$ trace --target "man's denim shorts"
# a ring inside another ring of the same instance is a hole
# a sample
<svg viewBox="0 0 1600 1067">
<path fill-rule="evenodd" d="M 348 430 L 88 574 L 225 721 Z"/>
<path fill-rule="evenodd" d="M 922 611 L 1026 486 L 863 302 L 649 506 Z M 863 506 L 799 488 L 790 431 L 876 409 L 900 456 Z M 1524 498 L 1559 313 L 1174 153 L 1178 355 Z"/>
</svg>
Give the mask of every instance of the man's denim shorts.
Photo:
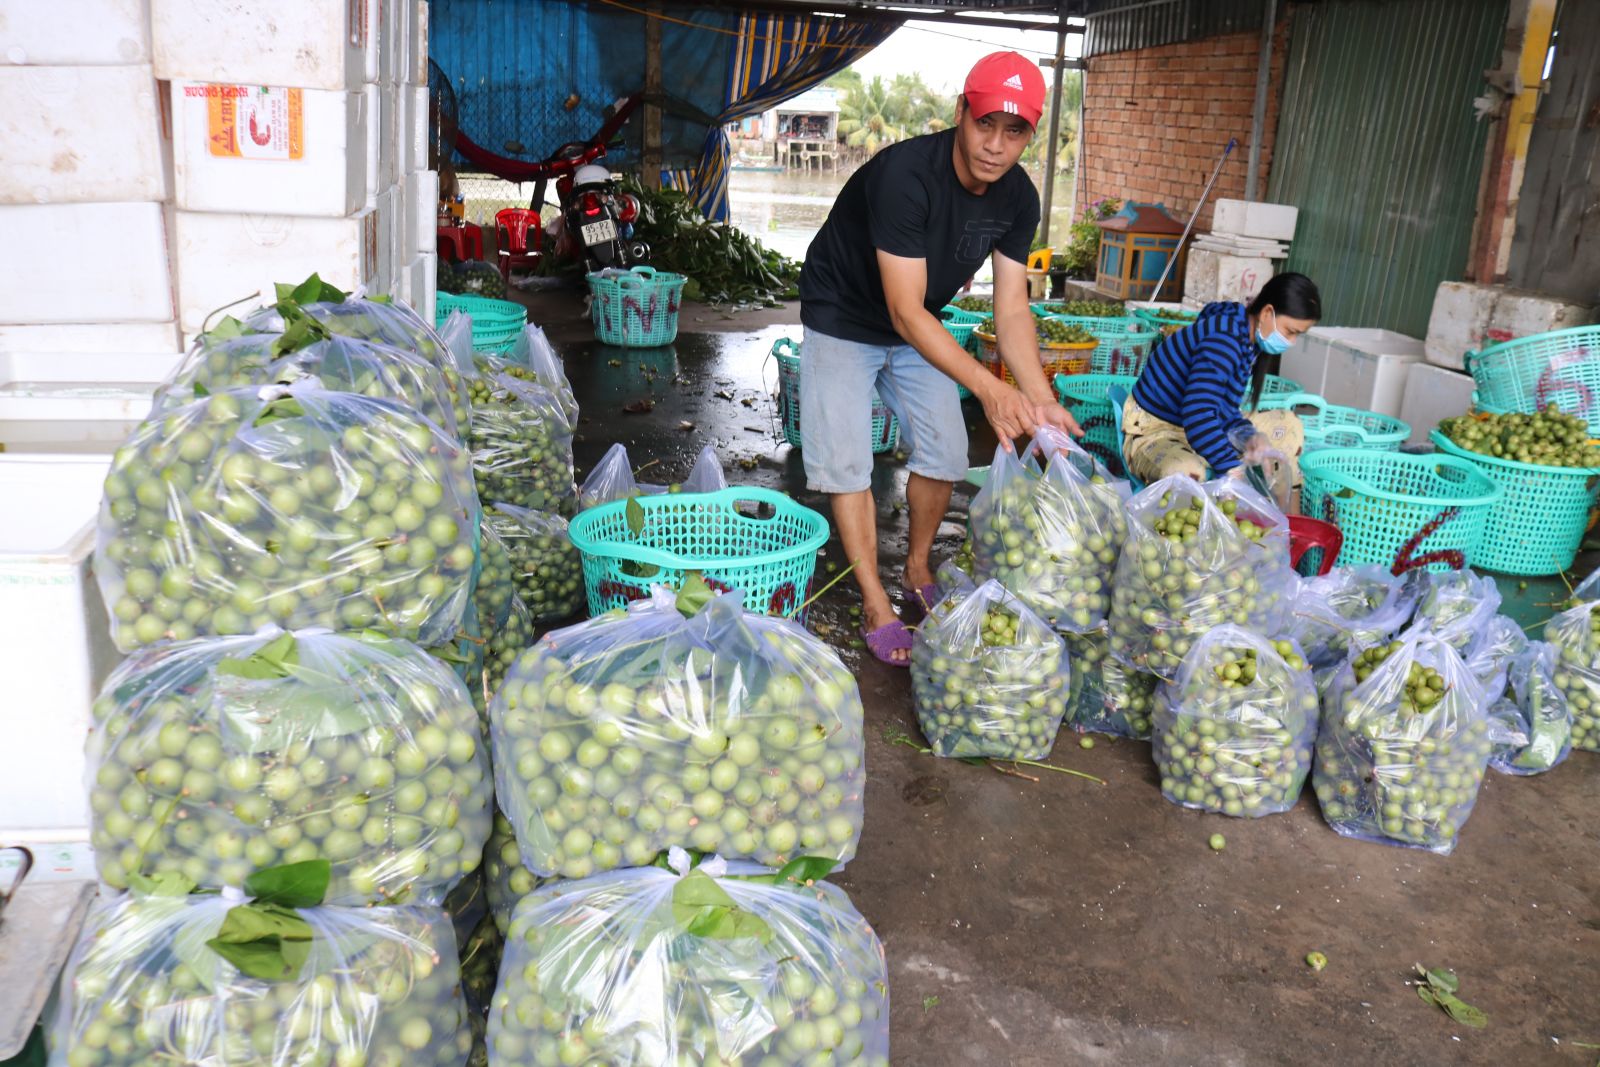
<svg viewBox="0 0 1600 1067">
<path fill-rule="evenodd" d="M 807 330 L 802 346 L 801 399 L 802 458 L 810 490 L 827 493 L 851 493 L 869 489 L 872 471 L 871 412 L 873 387 L 900 420 L 901 448 L 909 453 L 908 469 L 927 478 L 953 482 L 963 480 L 968 470 L 968 439 L 956 383 L 907 344 L 884 346 L 854 342 Z"/>
</svg>

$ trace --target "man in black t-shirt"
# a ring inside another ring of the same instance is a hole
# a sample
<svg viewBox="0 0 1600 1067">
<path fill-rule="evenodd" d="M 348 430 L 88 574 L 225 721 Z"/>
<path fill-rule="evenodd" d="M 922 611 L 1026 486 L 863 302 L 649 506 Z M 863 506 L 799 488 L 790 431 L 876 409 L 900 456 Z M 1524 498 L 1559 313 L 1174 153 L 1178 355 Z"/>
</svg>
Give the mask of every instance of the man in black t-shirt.
<svg viewBox="0 0 1600 1067">
<path fill-rule="evenodd" d="M 863 631 L 875 657 L 897 666 L 908 663 L 912 635 L 897 616 L 878 573 L 875 510 L 871 489 L 870 411 L 874 387 L 898 417 L 908 452 L 909 549 L 903 582 L 909 598 L 929 608 L 937 592 L 929 558 L 934 536 L 947 510 L 953 485 L 967 473 L 968 443 L 956 383 L 971 389 L 1003 444 L 1046 424 L 1080 432 L 1044 379 L 1028 297 L 1024 264 L 1040 217 L 1039 197 L 1027 175 L 1015 165 L 1033 136 L 1044 102 L 1044 81 L 1036 66 L 1016 53 L 1002 52 L 981 59 L 969 74 L 957 106 L 955 127 L 884 148 L 849 179 L 807 253 L 799 285 L 804 336 L 801 396 L 802 454 L 810 489 L 831 494 L 835 521 L 863 597 Z M 1008 386 L 965 352 L 944 328 L 937 314 L 987 259 L 993 263 L 995 320 L 1000 352 L 1019 387 Z"/>
</svg>

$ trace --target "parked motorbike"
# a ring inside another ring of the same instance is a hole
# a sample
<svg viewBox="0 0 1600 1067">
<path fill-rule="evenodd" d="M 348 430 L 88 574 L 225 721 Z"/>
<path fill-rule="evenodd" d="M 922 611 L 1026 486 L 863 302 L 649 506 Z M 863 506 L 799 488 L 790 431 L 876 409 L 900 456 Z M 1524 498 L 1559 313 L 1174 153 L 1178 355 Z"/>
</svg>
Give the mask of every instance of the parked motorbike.
<svg viewBox="0 0 1600 1067">
<path fill-rule="evenodd" d="M 588 272 L 609 268 L 625 268 L 642 263 L 649 257 L 649 247 L 644 241 L 634 239 L 634 225 L 641 207 L 636 197 L 620 191 L 605 167 L 590 163 L 577 168 L 570 176 L 564 175 L 557 181 L 557 193 L 561 205 L 564 231 L 558 251 L 565 245 L 575 257 L 581 257 Z"/>
</svg>

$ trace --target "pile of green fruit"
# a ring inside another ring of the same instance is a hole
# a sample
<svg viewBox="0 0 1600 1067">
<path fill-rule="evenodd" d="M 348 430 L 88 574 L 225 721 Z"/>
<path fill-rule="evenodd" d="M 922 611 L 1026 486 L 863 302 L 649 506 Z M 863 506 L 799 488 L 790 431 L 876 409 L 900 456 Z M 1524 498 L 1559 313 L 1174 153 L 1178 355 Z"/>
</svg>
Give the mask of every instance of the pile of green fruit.
<svg viewBox="0 0 1600 1067">
<path fill-rule="evenodd" d="M 1554 675 L 1554 683 L 1565 696 L 1571 717 L 1571 747 L 1591 751 L 1600 751 L 1600 603 L 1583 603 L 1555 617 L 1547 626 L 1547 638 L 1558 654 L 1559 662 Z"/>
<path fill-rule="evenodd" d="M 428 653 L 454 673 L 469 693 L 479 721 L 481 739 L 487 744 L 489 734 L 487 704 L 484 680 L 485 643 L 475 604 L 470 604 L 453 639 L 428 649 Z"/>
<path fill-rule="evenodd" d="M 1098 338 L 1086 327 L 1076 324 L 1069 324 L 1054 318 L 1036 319 L 1036 337 L 1041 348 L 1090 345 L 1098 343 Z M 978 326 L 975 332 L 994 338 L 998 336 L 994 319 L 990 318 Z"/>
<path fill-rule="evenodd" d="M 1318 728 L 1318 696 L 1307 664 L 1291 641 L 1267 641 L 1227 625 L 1208 632 L 1187 657 L 1179 683 L 1162 686 L 1156 702 L 1152 751 L 1165 797 L 1184 806 L 1231 816 L 1256 817 L 1289 810 L 1296 803 L 1312 765 L 1312 744 Z"/>
<path fill-rule="evenodd" d="M 508 555 L 512 584 L 534 623 L 542 623 L 563 620 L 577 613 L 585 603 L 581 555 L 570 539 L 567 521 L 563 518 L 499 503 L 485 511 L 485 517 Z"/>
<path fill-rule="evenodd" d="M 993 298 L 986 296 L 965 296 L 952 301 L 950 306 L 972 313 L 992 314 L 994 309 Z M 988 325 L 992 331 L 992 318 Z"/>
<path fill-rule="evenodd" d="M 478 505 L 466 452 L 438 428 L 408 408 L 355 395 L 323 391 L 306 381 L 262 396 L 250 387 L 219 392 L 142 423 L 112 458 L 101 507 L 94 564 L 118 648 L 125 651 L 164 640 L 247 633 L 269 624 L 291 627 L 374 628 L 432 647 L 453 637 L 468 602 L 474 566 Z"/>
<path fill-rule="evenodd" d="M 1490 622 L 1503 602 L 1498 587 L 1491 577 L 1479 576 L 1468 570 L 1437 573 L 1420 572 L 1419 585 L 1420 598 L 1413 623 L 1417 628 L 1428 630 L 1451 646 L 1463 660 L 1470 659 L 1487 634 Z"/>
<path fill-rule="evenodd" d="M 1097 732 L 1143 740 L 1151 738 L 1154 700 L 1159 678 L 1128 668 L 1111 656 L 1109 638 L 1103 629 L 1087 634 L 1063 633 L 1068 652 L 1071 677 L 1066 722 L 1079 732 Z"/>
<path fill-rule="evenodd" d="M 744 612 L 735 596 L 715 597 L 688 619 L 679 613 L 669 593 L 549 635 L 521 655 L 491 703 L 498 800 L 517 833 L 525 864 L 537 874 L 577 878 L 623 865 L 647 863 L 663 848 L 676 845 L 779 865 L 798 855 L 820 855 L 846 862 L 855 853 L 863 812 L 863 710 L 855 680 L 831 649 L 794 622 Z"/>
<path fill-rule="evenodd" d="M 918 627 L 911 658 L 914 704 L 920 728 L 936 756 L 1041 759 L 1050 754 L 1065 711 L 1070 677 L 1061 638 L 997 581 L 989 580 L 965 597 L 948 599 Z"/>
<path fill-rule="evenodd" d="M 439 902 L 453 883 L 477 868 L 490 827 L 490 765 L 467 691 L 448 669 L 413 644 L 384 638 L 316 633 L 283 633 L 167 644 L 137 652 L 114 669 L 93 706 L 94 725 L 86 744 L 92 842 L 102 882 L 126 889 L 135 876 L 175 872 L 206 888 L 239 885 L 256 869 L 323 858 L 333 865 L 330 900 L 338 904 Z"/>
<path fill-rule="evenodd" d="M 841 890 L 825 882 L 772 884 L 778 876 L 754 865 L 737 864 L 715 877 L 701 867 L 682 876 L 655 866 L 625 871 L 539 891 L 517 906 L 488 1028 L 491 1059 L 498 1064 L 620 1064 L 712 1067 L 844 1064 L 887 1067 L 889 1042 L 888 985 L 881 942 Z"/>
<path fill-rule="evenodd" d="M 496 809 L 492 828 L 486 848 L 483 869 L 487 891 L 489 909 L 495 924 L 503 935 L 509 931 L 513 910 L 522 899 L 551 881 L 535 875 L 523 865 L 513 828 L 503 814 Z"/>
<path fill-rule="evenodd" d="M 461 295 L 472 295 L 495 299 L 505 299 L 505 287 L 504 280 L 496 266 L 481 260 L 471 260 L 458 264 L 451 265 L 449 271 L 445 270 L 446 264 L 441 259 L 439 276 L 437 283 L 440 291 Z M 451 287 L 446 289 L 447 281 Z"/>
<path fill-rule="evenodd" d="M 1533 414 L 1516 413 L 1467 415 L 1444 419 L 1439 424 L 1439 431 L 1461 448 L 1484 455 L 1527 464 L 1561 467 L 1600 468 L 1600 447 L 1592 444 L 1587 419 L 1564 413 L 1554 404 L 1549 404 L 1543 411 Z"/>
<path fill-rule="evenodd" d="M 1213 627 L 1229 623 L 1257 633 L 1281 631 L 1294 586 L 1294 576 L 1287 563 L 1287 523 L 1270 503 L 1242 484 L 1229 481 L 1200 484 L 1181 476 L 1153 484 L 1134 497 L 1128 507 L 1130 533 L 1117 568 L 1109 618 L 1112 655 L 1133 668 L 1175 681 L 1181 663 L 1200 636 Z"/>
<path fill-rule="evenodd" d="M 288 980 L 267 980 L 242 973 L 206 943 L 220 931 L 232 905 L 219 896 L 150 896 L 113 897 L 90 917 L 62 977 L 60 1003 L 50 1037 L 51 1063 L 63 1067 L 138 1067 L 165 1062 L 189 1064 L 412 1065 L 416 1067 L 458 1067 L 469 1053 L 471 1038 L 462 1009 L 455 940 L 448 918 L 438 908 L 304 908 L 297 912 L 315 931 L 304 965 Z"/>
<path fill-rule="evenodd" d="M 1555 646 L 1545 642 L 1534 642 L 1510 666 L 1507 698 L 1493 706 L 1490 713 L 1491 738 L 1495 745 L 1488 764 L 1498 771 L 1513 775 L 1529 775 L 1547 771 L 1566 758 L 1572 742 L 1572 719 L 1566 696 L 1554 680 L 1560 671 L 1559 654 Z"/>
<path fill-rule="evenodd" d="M 321 339 L 308 339 L 301 346 L 285 345 L 285 335 L 248 332 L 230 336 L 215 332 L 202 336 L 176 371 L 157 391 L 151 414 L 158 416 L 199 398 L 234 388 L 315 379 L 324 389 L 361 395 L 412 407 L 452 437 L 458 437 L 453 400 L 441 370 L 412 352 L 387 345 L 334 335 Z"/>
<path fill-rule="evenodd" d="M 1316 745 L 1314 788 L 1326 820 L 1337 832 L 1350 837 L 1410 845 L 1445 854 L 1452 850 L 1475 802 L 1491 748 L 1482 691 L 1450 646 L 1432 635 L 1421 633 L 1384 645 L 1367 649 L 1352 658 L 1336 677 L 1328 693 L 1328 713 Z"/>
<path fill-rule="evenodd" d="M 1125 512 L 1128 484 L 1113 480 L 1104 467 L 1061 435 L 1059 440 L 1042 432 L 1024 459 L 997 448 L 988 481 L 970 506 L 975 573 L 978 580 L 996 579 L 1056 629 L 1082 633 L 1103 624 L 1110 606 L 1112 580 L 1127 531 Z M 1030 457 L 1036 447 L 1050 456 L 1042 472 Z"/>
<path fill-rule="evenodd" d="M 1042 305 L 1040 309 L 1045 316 L 1064 316 L 1102 318 L 1121 318 L 1127 314 L 1123 303 L 1113 301 L 1074 300 L 1065 302 Z"/>
<path fill-rule="evenodd" d="M 573 429 L 556 394 L 538 383 L 535 372 L 491 357 L 477 357 L 476 375 L 468 380 L 471 415 L 468 443 L 472 457 L 472 469 L 480 499 L 533 510 L 574 514 L 576 499 L 572 453 Z"/>
</svg>

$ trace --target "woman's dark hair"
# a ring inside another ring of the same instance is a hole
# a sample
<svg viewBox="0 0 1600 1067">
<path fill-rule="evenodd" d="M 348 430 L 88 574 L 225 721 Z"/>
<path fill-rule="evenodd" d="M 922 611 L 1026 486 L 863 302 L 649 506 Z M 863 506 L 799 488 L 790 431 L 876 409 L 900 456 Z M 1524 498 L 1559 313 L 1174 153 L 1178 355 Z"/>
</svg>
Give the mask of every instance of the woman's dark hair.
<svg viewBox="0 0 1600 1067">
<path fill-rule="evenodd" d="M 1269 305 L 1277 314 L 1299 319 L 1318 321 L 1322 314 L 1320 295 L 1314 282 L 1307 276 L 1297 273 L 1285 273 L 1272 276 L 1246 308 L 1249 314 L 1258 315 Z M 1253 411 L 1258 404 L 1268 375 L 1277 374 L 1281 366 L 1281 355 L 1260 354 L 1253 363 L 1249 407 Z"/>
</svg>

